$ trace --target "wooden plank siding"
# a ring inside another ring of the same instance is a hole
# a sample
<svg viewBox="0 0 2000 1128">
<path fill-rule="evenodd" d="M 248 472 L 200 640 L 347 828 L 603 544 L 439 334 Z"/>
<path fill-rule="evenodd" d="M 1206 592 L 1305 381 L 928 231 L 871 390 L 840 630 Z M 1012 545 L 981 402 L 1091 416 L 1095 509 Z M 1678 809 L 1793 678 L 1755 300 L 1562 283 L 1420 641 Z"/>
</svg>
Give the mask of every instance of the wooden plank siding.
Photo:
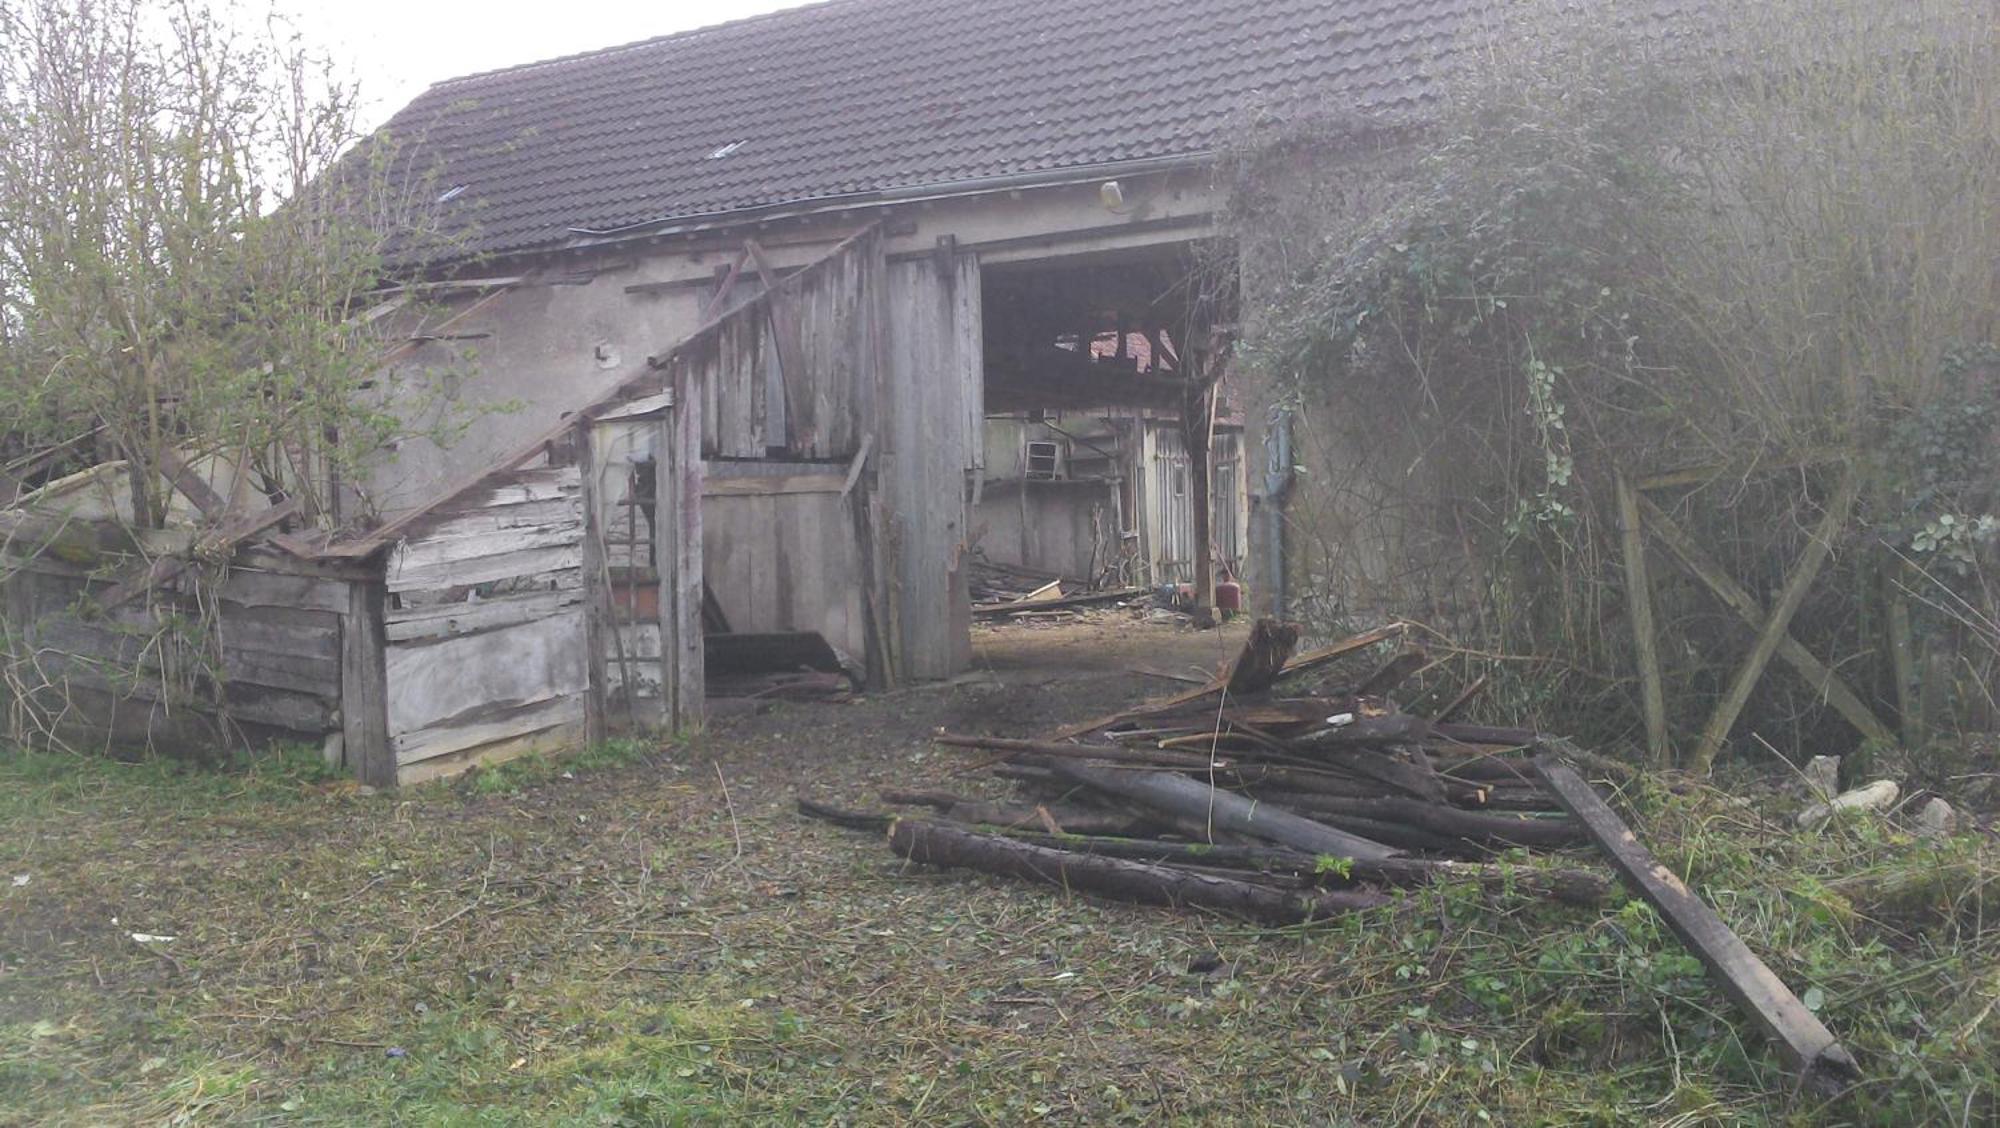
<svg viewBox="0 0 2000 1128">
<path fill-rule="evenodd" d="M 83 739 L 199 756 L 213 755 L 232 745 L 287 741 L 321 744 L 340 729 L 342 639 L 353 580 L 317 574 L 313 567 L 270 555 L 257 567 L 233 566 L 219 583 L 200 592 L 213 615 L 206 618 L 196 596 L 158 590 L 146 604 L 134 603 L 107 611 L 83 611 L 108 584 L 74 573 L 9 562 L 6 626 L 15 636 L 14 671 L 31 703 L 48 712 L 69 711 L 62 730 Z M 204 707 L 169 685 L 187 685 L 207 672 L 222 673 L 220 708 Z M 172 626 L 176 617 L 212 624 L 212 632 Z"/>
<path fill-rule="evenodd" d="M 888 442 L 882 457 L 882 494 L 889 515 L 896 598 L 893 614 L 902 676 L 918 680 L 955 676 L 970 664 L 969 601 L 962 564 L 967 533 L 967 479 L 983 462 L 983 374 L 980 273 L 976 256 L 941 249 L 937 254 L 887 265 L 886 291 L 891 330 L 886 343 L 881 392 Z"/>
<path fill-rule="evenodd" d="M 585 610 L 588 581 L 583 572 L 586 494 L 581 469 L 573 464 L 521 468 L 499 476 L 408 529 L 383 560 L 383 739 L 398 782 L 409 783 L 581 739 L 590 685 Z"/>
<path fill-rule="evenodd" d="M 763 459 L 775 456 L 792 459 L 832 461 L 850 457 L 873 426 L 872 371 L 874 364 L 876 319 L 870 304 L 880 300 L 883 263 L 879 233 L 871 231 L 848 242 L 840 254 L 790 276 L 677 348 L 673 357 L 700 395 L 702 454 L 711 459 Z M 783 371 L 772 311 L 783 310 L 796 334 L 796 372 Z M 799 418 L 787 417 L 788 401 Z"/>
</svg>

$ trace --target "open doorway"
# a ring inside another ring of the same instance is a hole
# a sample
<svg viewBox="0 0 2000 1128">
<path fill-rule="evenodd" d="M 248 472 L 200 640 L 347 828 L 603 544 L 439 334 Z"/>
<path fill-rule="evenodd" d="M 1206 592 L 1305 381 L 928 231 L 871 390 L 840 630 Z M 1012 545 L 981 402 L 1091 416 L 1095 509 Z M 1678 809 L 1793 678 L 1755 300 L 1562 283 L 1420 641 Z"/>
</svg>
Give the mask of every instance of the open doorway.
<svg viewBox="0 0 2000 1128">
<path fill-rule="evenodd" d="M 1243 419 L 1228 393 L 1226 370 L 1212 400 L 1195 405 L 1204 378 L 1212 376 L 1236 309 L 1198 264 L 1205 259 L 1197 244 L 1178 244 L 1092 256 L 990 265 L 983 268 L 984 471 L 972 498 L 973 596 L 976 605 L 1193 584 L 1204 549 L 1218 580 L 1242 574 L 1248 509 L 1243 461 Z M 1203 453 L 1207 456 L 1210 520 L 1204 547 L 1197 519 Z"/>
</svg>

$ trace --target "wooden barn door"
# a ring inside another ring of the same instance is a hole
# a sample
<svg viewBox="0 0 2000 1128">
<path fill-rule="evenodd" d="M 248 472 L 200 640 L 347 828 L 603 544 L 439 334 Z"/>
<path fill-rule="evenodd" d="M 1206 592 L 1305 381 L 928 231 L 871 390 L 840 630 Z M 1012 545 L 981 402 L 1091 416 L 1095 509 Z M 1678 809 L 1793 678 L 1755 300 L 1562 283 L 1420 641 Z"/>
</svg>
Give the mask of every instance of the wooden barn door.
<svg viewBox="0 0 2000 1128">
<path fill-rule="evenodd" d="M 698 504 L 690 515 L 683 503 L 688 472 L 699 477 L 699 465 L 689 468 L 679 459 L 681 415 L 672 388 L 605 411 L 578 430 L 588 525 L 582 563 L 589 591 L 591 685 L 599 730 L 688 729 L 700 724 L 702 654 L 698 628 L 700 600 L 700 532 Z M 691 605 L 698 629 L 690 640 L 683 622 Z"/>
</svg>

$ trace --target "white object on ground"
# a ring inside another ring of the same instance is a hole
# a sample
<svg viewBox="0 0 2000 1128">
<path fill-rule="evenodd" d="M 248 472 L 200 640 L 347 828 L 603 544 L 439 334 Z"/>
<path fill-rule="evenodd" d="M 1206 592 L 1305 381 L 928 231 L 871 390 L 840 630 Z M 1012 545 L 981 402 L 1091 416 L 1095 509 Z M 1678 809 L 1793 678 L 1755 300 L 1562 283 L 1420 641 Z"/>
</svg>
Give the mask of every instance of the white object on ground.
<svg viewBox="0 0 2000 1128">
<path fill-rule="evenodd" d="M 1950 835 L 1956 829 L 1957 817 L 1953 808 L 1942 798 L 1932 797 L 1919 812 L 1917 817 L 1918 833 L 1924 837 L 1944 837 Z"/>
<path fill-rule="evenodd" d="M 1803 770 L 1813 801 L 1823 804 L 1839 794 L 1838 776 L 1841 757 L 1820 755 L 1812 757 Z"/>
<path fill-rule="evenodd" d="M 1900 793 L 1900 787 L 1892 780 L 1880 780 L 1841 794 L 1827 803 L 1817 803 L 1800 812 L 1797 822 L 1801 828 L 1810 828 L 1824 823 L 1838 811 L 1880 811 L 1894 804 Z"/>
</svg>

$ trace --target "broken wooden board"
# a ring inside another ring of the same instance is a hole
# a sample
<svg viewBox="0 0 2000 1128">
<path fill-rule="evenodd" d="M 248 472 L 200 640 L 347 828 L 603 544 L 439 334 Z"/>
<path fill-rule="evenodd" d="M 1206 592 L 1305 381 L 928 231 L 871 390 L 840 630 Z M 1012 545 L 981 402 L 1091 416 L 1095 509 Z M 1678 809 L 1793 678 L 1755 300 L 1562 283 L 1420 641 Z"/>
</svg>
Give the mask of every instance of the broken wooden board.
<svg viewBox="0 0 2000 1128">
<path fill-rule="evenodd" d="M 832 673 L 844 673 L 844 666 L 838 654 L 822 635 L 816 632 L 745 632 L 705 636 L 704 642 L 704 667 L 709 677 L 744 674 L 787 672 L 809 669 Z"/>
<path fill-rule="evenodd" d="M 1560 756 L 1545 750 L 1533 760 L 1536 771 L 1562 804 L 1577 819 L 1629 885 L 1661 914 L 1672 930 L 1709 970 L 1712 978 L 1777 1046 L 1788 1068 L 1798 1074 L 1804 1087 L 1821 1096 L 1832 1097 L 1859 1080 L 1859 1064 L 1808 1008 L 1724 922 L 1669 869 L 1657 861 L 1581 775 Z"/>
<path fill-rule="evenodd" d="M 1095 606 L 1139 598 L 1147 593 L 1144 588 L 1127 588 L 1114 590 L 1053 598 L 1040 597 L 1040 592 L 1031 594 L 1027 599 L 994 606 L 974 606 L 971 611 L 974 617 L 982 619 L 1005 619 L 1024 615 Z"/>
</svg>

